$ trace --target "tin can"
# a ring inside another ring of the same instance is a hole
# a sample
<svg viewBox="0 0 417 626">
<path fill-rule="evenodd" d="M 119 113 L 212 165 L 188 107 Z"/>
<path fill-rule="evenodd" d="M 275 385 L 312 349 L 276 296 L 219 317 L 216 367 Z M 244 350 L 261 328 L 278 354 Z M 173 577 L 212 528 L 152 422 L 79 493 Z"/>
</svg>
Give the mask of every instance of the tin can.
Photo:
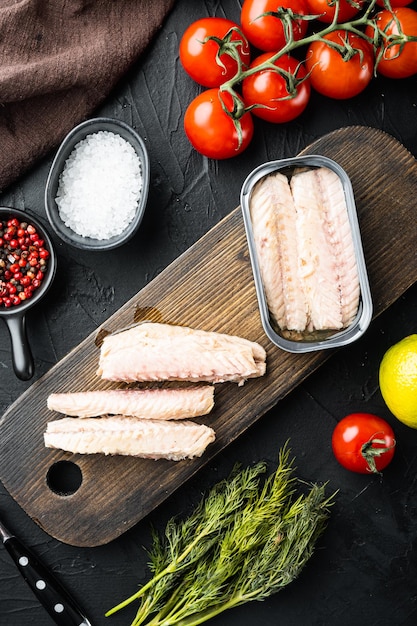
<svg viewBox="0 0 417 626">
<path fill-rule="evenodd" d="M 242 186 L 240 199 L 251 262 L 262 324 L 266 334 L 272 343 L 288 352 L 300 353 L 344 346 L 353 342 L 363 335 L 372 320 L 372 300 L 363 251 L 352 184 L 345 170 L 333 160 L 320 155 L 307 155 L 268 162 L 258 167 L 247 177 Z M 356 262 L 359 287 L 358 307 L 353 321 L 343 328 L 316 332 L 304 332 L 292 333 L 282 329 L 278 326 L 269 309 L 262 277 L 261 264 L 255 241 L 251 211 L 251 199 L 255 186 L 264 178 L 278 171 L 290 180 L 295 171 L 300 171 L 305 169 L 329 168 L 340 178 L 345 199 L 348 221 L 350 227 Z"/>
</svg>

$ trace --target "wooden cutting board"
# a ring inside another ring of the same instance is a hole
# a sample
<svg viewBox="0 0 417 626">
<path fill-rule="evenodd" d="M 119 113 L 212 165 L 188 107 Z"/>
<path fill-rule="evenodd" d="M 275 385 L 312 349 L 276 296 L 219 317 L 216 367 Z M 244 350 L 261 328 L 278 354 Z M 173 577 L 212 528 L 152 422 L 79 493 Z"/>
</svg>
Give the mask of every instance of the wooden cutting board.
<svg viewBox="0 0 417 626">
<path fill-rule="evenodd" d="M 46 422 L 54 416 L 46 407 L 47 396 L 53 392 L 107 388 L 111 385 L 97 379 L 96 373 L 98 358 L 97 333 L 92 334 L 32 386 L 8 409 L 0 423 L 0 478 L 14 499 L 47 533 L 68 544 L 80 546 L 96 546 L 111 541 L 139 521 L 331 356 L 330 350 L 299 355 L 286 353 L 270 344 L 261 327 L 241 212 L 238 207 L 128 302 L 103 325 L 101 331 L 115 331 L 143 318 L 240 335 L 261 343 L 268 350 L 267 375 L 263 378 L 249 381 L 242 387 L 229 383 L 216 387 L 214 412 L 202 420 L 214 427 L 218 437 L 201 459 L 179 462 L 145 460 L 125 457 L 82 456 L 46 449 L 42 443 Z M 399 142 L 381 131 L 365 127 L 350 127 L 334 131 L 313 143 L 303 153 L 325 155 L 339 162 L 351 178 L 355 195 L 374 307 L 374 316 L 379 315 L 417 280 L 417 265 L 415 217 L 417 210 L 417 161 Z M 62 468 L 80 470 L 82 477 L 81 486 L 72 494 L 59 495 L 49 485 L 56 486 L 49 478 Z M 56 465 L 62 461 L 70 461 L 70 465 Z"/>
</svg>

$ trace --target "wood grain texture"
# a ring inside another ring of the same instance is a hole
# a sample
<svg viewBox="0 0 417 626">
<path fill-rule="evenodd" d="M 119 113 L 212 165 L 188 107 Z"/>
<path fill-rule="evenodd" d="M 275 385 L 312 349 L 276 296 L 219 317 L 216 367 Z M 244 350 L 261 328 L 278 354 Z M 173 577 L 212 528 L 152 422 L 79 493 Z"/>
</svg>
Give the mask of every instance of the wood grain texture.
<svg viewBox="0 0 417 626">
<path fill-rule="evenodd" d="M 102 330 L 115 331 L 144 318 L 240 335 L 261 343 L 267 350 L 267 374 L 264 378 L 248 381 L 242 388 L 230 383 L 216 386 L 214 412 L 202 420 L 216 429 L 217 438 L 201 459 L 176 463 L 120 457 L 82 456 L 46 449 L 43 444 L 43 434 L 47 421 L 55 416 L 46 408 L 46 399 L 51 392 L 109 388 L 116 385 L 99 380 L 96 374 L 98 360 L 97 333 L 92 334 L 25 392 L 5 413 L 0 423 L 0 479 L 19 505 L 49 534 L 70 545 L 93 546 L 107 543 L 131 527 L 157 506 L 220 451 L 236 438 L 331 356 L 330 351 L 296 355 L 283 352 L 268 342 L 261 325 L 240 209 L 238 207 L 107 320 Z M 417 280 L 416 245 L 414 217 L 417 206 L 417 162 L 399 142 L 381 131 L 365 127 L 349 127 L 332 132 L 306 148 L 303 153 L 325 155 L 339 162 L 352 179 L 374 307 L 374 316 L 379 315 Z M 81 487 L 72 495 L 57 495 L 47 485 L 48 470 L 61 460 L 72 460 L 82 471 Z"/>
</svg>

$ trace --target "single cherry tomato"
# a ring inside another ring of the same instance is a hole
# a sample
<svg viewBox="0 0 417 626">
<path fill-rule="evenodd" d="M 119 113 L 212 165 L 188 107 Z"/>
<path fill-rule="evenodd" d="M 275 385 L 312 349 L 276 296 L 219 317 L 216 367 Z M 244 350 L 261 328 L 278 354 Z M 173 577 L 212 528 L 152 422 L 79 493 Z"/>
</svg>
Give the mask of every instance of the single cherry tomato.
<svg viewBox="0 0 417 626">
<path fill-rule="evenodd" d="M 394 433 L 391 427 L 384 419 L 369 413 L 353 413 L 343 418 L 334 429 L 332 437 L 332 447 L 335 457 L 342 466 L 351 471 L 364 474 L 371 473 L 377 473 L 387 467 L 394 455 L 396 443 Z"/>
<path fill-rule="evenodd" d="M 364 33 L 374 39 L 375 30 L 378 29 L 377 38 L 377 61 L 376 68 L 378 73 L 390 78 L 405 78 L 413 75 L 417 73 L 417 40 L 413 41 L 402 41 L 399 38 L 396 43 L 393 38 L 401 34 L 409 36 L 417 37 L 417 11 L 407 7 L 399 7 L 391 11 L 383 10 L 376 14 L 374 21 L 374 25 L 368 25 Z"/>
<path fill-rule="evenodd" d="M 185 113 L 184 120 L 184 126 L 186 134 L 190 142 L 197 151 L 206 156 L 213 159 L 225 159 L 238 155 L 246 149 L 252 139 L 254 130 L 252 115 L 246 111 L 237 121 L 226 111 L 233 112 L 234 104 L 231 94 L 214 88 L 203 92 L 190 103 Z M 242 100 L 236 95 L 238 105 L 243 109 L 244 105 Z"/>
<path fill-rule="evenodd" d="M 373 77 L 374 61 L 374 53 L 372 45 L 360 36 L 344 30 L 339 29 L 323 36 L 324 41 L 320 40 L 312 42 L 308 48 L 306 55 L 306 67 L 310 75 L 311 86 L 320 93 L 328 97 L 336 99 L 346 99 L 356 96 L 365 89 Z M 342 47 L 340 51 L 332 47 L 332 43 Z M 351 50 L 355 51 L 353 56 L 348 57 Z"/>
<path fill-rule="evenodd" d="M 242 29 L 250 43 L 260 50 L 265 51 L 276 52 L 283 48 L 288 39 L 286 21 L 292 32 L 292 37 L 297 41 L 304 37 L 308 27 L 308 20 L 296 17 L 308 15 L 308 7 L 307 0 L 244 0 L 241 12 L 241 21 Z"/>
<path fill-rule="evenodd" d="M 209 17 L 197 20 L 188 27 L 181 38 L 179 49 L 180 60 L 186 72 L 198 83 L 207 87 L 219 87 L 224 82 L 233 77 L 237 73 L 239 59 L 244 70 L 250 63 L 250 49 L 249 44 L 238 25 L 234 22 L 225 18 Z"/>
<path fill-rule="evenodd" d="M 362 8 L 364 4 L 364 0 L 340 0 L 336 1 L 332 0 L 307 0 L 310 15 L 316 15 L 318 21 L 330 24 L 334 18 L 337 7 L 338 11 L 337 23 L 343 23 L 350 20 L 356 16 Z"/>
<path fill-rule="evenodd" d="M 247 107 L 257 105 L 250 111 L 255 115 L 270 122 L 283 123 L 294 119 L 300 115 L 306 107 L 310 96 L 310 83 L 303 65 L 298 61 L 287 55 L 283 55 L 273 63 L 277 68 L 281 68 L 291 75 L 293 83 L 292 89 L 288 90 L 288 83 L 286 78 L 278 72 L 270 69 L 260 69 L 260 71 L 245 78 L 242 84 L 242 92 L 244 101 Z M 271 58 L 271 53 L 263 53 L 251 64 L 250 68 L 258 67 Z"/>
</svg>

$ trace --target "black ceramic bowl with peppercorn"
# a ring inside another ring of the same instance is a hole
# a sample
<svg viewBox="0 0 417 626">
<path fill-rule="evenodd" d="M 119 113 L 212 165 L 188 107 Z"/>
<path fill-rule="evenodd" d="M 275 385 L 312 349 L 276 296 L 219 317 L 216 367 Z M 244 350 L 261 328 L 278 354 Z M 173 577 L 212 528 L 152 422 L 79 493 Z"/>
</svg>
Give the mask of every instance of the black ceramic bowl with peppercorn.
<svg viewBox="0 0 417 626">
<path fill-rule="evenodd" d="M 36 305 L 50 287 L 56 271 L 56 256 L 49 235 L 37 219 L 27 212 L 12 208 L 0 207 L 0 316 L 6 322 L 11 338 L 13 367 L 16 374 L 21 380 L 28 380 L 33 376 L 34 370 L 33 358 L 27 337 L 26 324 L 26 314 L 29 309 Z"/>
</svg>

